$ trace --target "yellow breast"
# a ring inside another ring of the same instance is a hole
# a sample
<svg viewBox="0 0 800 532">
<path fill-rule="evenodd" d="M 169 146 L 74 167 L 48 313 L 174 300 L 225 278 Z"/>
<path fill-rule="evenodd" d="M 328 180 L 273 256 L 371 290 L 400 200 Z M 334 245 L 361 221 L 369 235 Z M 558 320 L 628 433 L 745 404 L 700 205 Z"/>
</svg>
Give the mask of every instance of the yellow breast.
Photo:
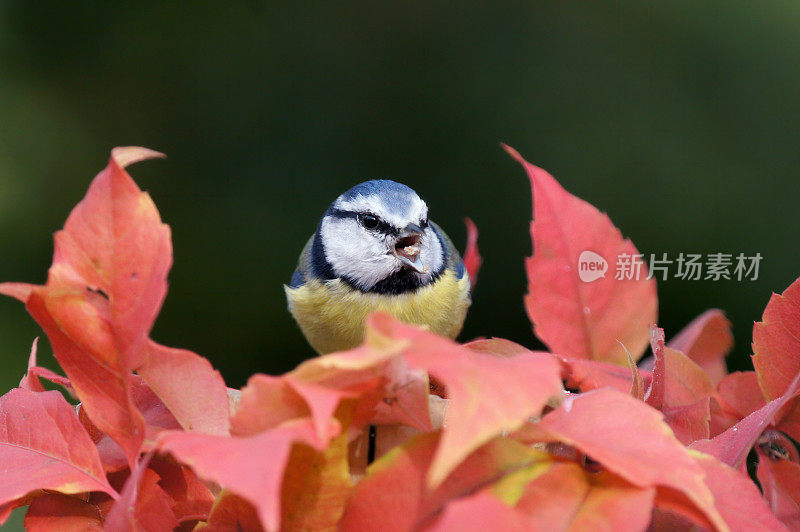
<svg viewBox="0 0 800 532">
<path fill-rule="evenodd" d="M 397 295 L 369 293 L 362 292 L 337 279 L 329 281 L 310 280 L 298 288 L 285 287 L 289 308 L 312 347 L 321 354 L 353 348 L 363 341 L 365 319 L 371 312 L 386 311 L 404 322 L 427 326 L 433 332 L 454 339 L 461 330 L 470 303 L 468 274 L 459 279 L 452 271 L 446 271 L 435 282 L 411 292 Z"/>
</svg>

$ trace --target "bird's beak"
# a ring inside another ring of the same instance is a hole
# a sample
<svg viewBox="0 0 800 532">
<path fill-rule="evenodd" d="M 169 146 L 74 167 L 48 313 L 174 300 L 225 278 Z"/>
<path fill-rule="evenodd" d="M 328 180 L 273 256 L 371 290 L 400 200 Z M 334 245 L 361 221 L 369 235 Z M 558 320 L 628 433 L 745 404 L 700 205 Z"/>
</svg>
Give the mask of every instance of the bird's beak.
<svg viewBox="0 0 800 532">
<path fill-rule="evenodd" d="M 392 253 L 399 259 L 404 266 L 414 270 L 419 273 L 428 273 L 429 268 L 421 264 L 419 242 L 424 230 L 416 224 L 411 223 L 406 226 L 397 239 Z"/>
</svg>

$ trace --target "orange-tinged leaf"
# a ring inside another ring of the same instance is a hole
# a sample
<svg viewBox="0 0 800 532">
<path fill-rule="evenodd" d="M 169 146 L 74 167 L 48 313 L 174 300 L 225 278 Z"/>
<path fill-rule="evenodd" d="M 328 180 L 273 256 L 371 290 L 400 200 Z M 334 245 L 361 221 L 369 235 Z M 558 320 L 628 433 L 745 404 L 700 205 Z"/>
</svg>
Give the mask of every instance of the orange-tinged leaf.
<svg viewBox="0 0 800 532">
<path fill-rule="evenodd" d="M 733 346 L 733 336 L 731 332 L 731 324 L 721 310 L 711 309 L 698 316 L 669 342 L 668 347 L 682 352 L 701 367 L 715 386 L 727 373 L 725 358 Z"/>
<path fill-rule="evenodd" d="M 549 399 L 562 393 L 560 364 L 552 357 L 545 354 L 522 355 L 511 358 L 503 358 L 472 351 L 449 340 L 396 320 L 385 314 L 374 314 L 369 321 L 369 327 L 375 331 L 395 339 L 407 339 L 409 343 L 403 354 L 410 365 L 427 371 L 446 387 L 448 402 L 445 425 L 434 462 L 428 473 L 428 482 L 434 488 L 471 452 L 501 433 L 518 429 L 532 416 L 539 415 Z"/>
<path fill-rule="evenodd" d="M 116 497 L 116 491 L 108 484 L 96 449 L 88 434 L 78 420 L 74 410 L 59 392 L 53 391 L 36 393 L 17 387 L 0 398 L 0 477 L 4 480 L 0 484 L 0 505 L 22 497 L 33 490 L 46 489 L 68 494 L 93 491 L 102 491 Z"/>
<path fill-rule="evenodd" d="M 800 394 L 800 374 L 798 374 L 791 383 L 782 396 L 773 400 L 744 418 L 737 424 L 710 440 L 700 440 L 693 443 L 692 448 L 714 456 L 724 463 L 737 469 L 741 467 L 749 452 L 759 437 L 768 426 L 775 423 L 776 414 L 791 400 Z"/>
<path fill-rule="evenodd" d="M 616 279 L 615 268 L 619 257 L 633 257 L 639 255 L 634 245 L 623 237 L 607 216 L 588 203 L 566 192 L 549 173 L 527 162 L 514 150 L 506 146 L 507 152 L 523 166 L 531 182 L 533 198 L 533 220 L 531 224 L 533 255 L 526 262 L 528 293 L 525 298 L 525 305 L 536 334 L 553 352 L 563 356 L 597 360 L 626 365 L 626 347 L 637 360 L 648 344 L 648 326 L 657 320 L 656 280 L 647 278 L 647 267 L 642 263 L 638 277 Z M 598 265 L 600 269 L 580 271 L 581 264 L 588 268 L 588 262 Z"/>
<path fill-rule="evenodd" d="M 183 432 L 174 432 L 162 435 L 159 448 L 163 451 L 171 453 L 177 460 L 191 467 L 200 477 L 217 483 L 251 503 L 256 509 L 261 523 L 266 530 L 271 531 L 280 529 L 281 507 L 281 486 L 293 443 L 303 443 L 319 449 L 324 448 L 325 444 L 320 445 L 313 422 L 308 418 L 288 422 L 251 437 L 241 438 Z"/>
<path fill-rule="evenodd" d="M 221 435 L 229 434 L 230 428 L 229 407 L 227 389 L 220 373 L 213 368 L 208 360 L 188 350 L 167 347 L 148 340 L 146 360 L 137 371 L 152 391 L 159 397 L 185 430 Z"/>
<path fill-rule="evenodd" d="M 664 422 L 661 414 L 628 394 L 606 388 L 567 398 L 560 407 L 545 415 L 526 437 L 544 441 L 562 442 L 575 447 L 612 472 L 638 487 L 663 487 L 681 494 L 711 523 L 720 524 L 722 520 L 713 505 L 713 498 L 703 481 L 703 471 Z"/>
<path fill-rule="evenodd" d="M 753 330 L 753 365 L 758 376 L 760 386 L 767 400 L 772 400 L 782 396 L 796 375 L 800 374 L 800 278 L 791 284 L 781 295 L 773 294 L 764 312 L 761 322 L 755 323 Z"/>
<path fill-rule="evenodd" d="M 478 230 L 473 221 L 469 218 L 463 219 L 467 229 L 467 242 L 463 258 L 463 262 L 469 276 L 472 290 L 474 290 L 478 278 L 478 274 L 483 261 L 478 249 Z"/>
<path fill-rule="evenodd" d="M 263 530 L 257 514 L 255 508 L 245 500 L 224 489 L 215 502 L 208 521 L 199 525 L 195 530 L 202 530 L 206 532 L 259 532 Z"/>
<path fill-rule="evenodd" d="M 102 518 L 98 507 L 79 498 L 60 494 L 45 494 L 35 498 L 27 511 L 24 522 L 25 529 L 29 532 L 50 532 L 54 531 L 65 532 L 103 532 Z"/>
<path fill-rule="evenodd" d="M 320 442 L 326 442 L 332 437 L 330 419 L 335 415 L 345 415 L 337 412 L 343 403 L 347 403 L 347 423 L 352 430 L 357 430 L 368 424 L 405 424 L 421 430 L 430 430 L 427 375 L 423 371 L 410 367 L 399 354 L 404 343 L 387 339 L 368 338 L 365 345 L 349 351 L 329 354 L 306 361 L 293 371 L 281 377 L 254 375 L 242 391 L 238 408 L 232 420 L 232 433 L 239 436 L 255 435 L 294 418 L 312 416 Z"/>
<path fill-rule="evenodd" d="M 645 530 L 651 518 L 655 488 L 646 488 L 634 486 L 607 472 L 596 474 L 588 473 L 576 463 L 563 462 L 554 464 L 550 469 L 534 479 L 527 486 L 515 507 L 526 516 L 530 530 L 567 531 L 604 530 L 617 532 Z"/>
<path fill-rule="evenodd" d="M 786 460 L 773 460 L 759 452 L 759 460 L 757 475 L 762 488 L 764 497 L 777 518 L 790 530 L 800 530 L 800 465 L 794 462 Z"/>
<path fill-rule="evenodd" d="M 390 531 L 407 531 L 414 530 L 428 522 L 441 511 L 448 501 L 474 493 L 478 489 L 496 482 L 508 473 L 540 461 L 545 469 L 550 462 L 549 455 L 528 448 L 510 439 L 495 438 L 471 454 L 436 488 L 430 488 L 426 481 L 427 472 L 433 463 L 441 435 L 435 432 L 418 435 L 381 457 L 369 467 L 368 474 L 353 490 L 340 525 L 341 530 L 352 531 L 371 529 Z"/>
<path fill-rule="evenodd" d="M 351 483 L 348 465 L 348 456 L 347 435 L 343 434 L 334 439 L 324 451 L 317 451 L 308 446 L 300 445 L 293 447 L 286 469 L 281 493 L 282 513 L 281 530 L 292 531 L 315 530 L 313 531 L 336 530 L 351 490 Z"/>
<path fill-rule="evenodd" d="M 767 505 L 753 482 L 743 474 L 729 467 L 710 456 L 697 453 L 696 458 L 698 463 L 704 470 L 706 484 L 713 494 L 716 507 L 731 531 L 738 532 L 748 532 L 756 530 L 771 531 L 786 531 Z"/>
</svg>

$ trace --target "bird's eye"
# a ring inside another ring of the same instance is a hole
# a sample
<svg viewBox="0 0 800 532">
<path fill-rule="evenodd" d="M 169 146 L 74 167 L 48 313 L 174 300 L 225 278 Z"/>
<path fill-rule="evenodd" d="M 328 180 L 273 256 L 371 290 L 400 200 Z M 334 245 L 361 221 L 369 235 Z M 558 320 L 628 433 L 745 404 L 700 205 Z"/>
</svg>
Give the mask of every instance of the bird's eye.
<svg viewBox="0 0 800 532">
<path fill-rule="evenodd" d="M 429 222 L 428 218 L 426 217 L 425 219 L 421 220 L 420 225 L 420 227 L 425 228 L 428 226 Z"/>
<path fill-rule="evenodd" d="M 379 223 L 379 219 L 375 216 L 371 214 L 365 213 L 359 216 L 359 220 L 361 224 L 367 229 L 375 229 Z"/>
</svg>

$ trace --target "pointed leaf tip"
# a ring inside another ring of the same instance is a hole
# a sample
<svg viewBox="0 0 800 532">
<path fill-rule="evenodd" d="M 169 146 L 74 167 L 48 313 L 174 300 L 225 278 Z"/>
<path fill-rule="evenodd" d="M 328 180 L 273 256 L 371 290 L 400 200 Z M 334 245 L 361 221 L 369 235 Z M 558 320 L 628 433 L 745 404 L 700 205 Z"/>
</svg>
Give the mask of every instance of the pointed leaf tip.
<svg viewBox="0 0 800 532">
<path fill-rule="evenodd" d="M 524 303 L 535 333 L 548 347 L 550 351 L 566 357 L 589 359 L 627 366 L 627 357 L 619 342 L 627 346 L 636 361 L 647 346 L 648 324 L 656 321 L 657 313 L 656 279 L 650 278 L 642 256 L 630 240 L 624 238 L 608 217 L 591 204 L 569 193 L 546 171 L 524 160 L 516 151 L 507 150 L 523 167 L 529 179 L 532 191 L 533 215 L 530 229 L 534 254 L 526 260 L 528 288 Z"/>
<path fill-rule="evenodd" d="M 117 147 L 112 149 L 111 154 L 111 159 L 119 166 L 123 168 L 141 161 L 157 158 L 166 158 L 166 154 L 146 148 L 134 146 L 129 146 L 127 147 Z"/>
</svg>

